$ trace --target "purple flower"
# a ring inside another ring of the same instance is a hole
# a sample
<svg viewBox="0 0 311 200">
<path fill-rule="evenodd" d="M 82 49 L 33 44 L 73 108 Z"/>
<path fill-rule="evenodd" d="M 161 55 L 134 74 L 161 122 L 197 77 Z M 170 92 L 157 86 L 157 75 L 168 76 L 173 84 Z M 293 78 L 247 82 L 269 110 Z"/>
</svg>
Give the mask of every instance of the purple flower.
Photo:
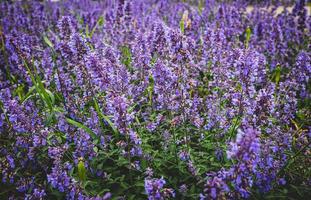
<svg viewBox="0 0 311 200">
<path fill-rule="evenodd" d="M 166 182 L 163 178 L 157 179 L 145 179 L 145 190 L 149 200 L 166 199 L 164 198 L 174 197 L 175 195 L 174 190 L 166 188 L 164 188 L 164 186 L 166 183 Z"/>
<path fill-rule="evenodd" d="M 52 187 L 57 189 L 61 192 L 63 192 L 67 191 L 67 190 L 70 185 L 71 181 L 71 179 L 68 175 L 66 171 L 64 171 L 58 167 L 53 167 L 51 173 L 47 175 L 47 179 L 48 181 L 52 186 Z"/>
</svg>

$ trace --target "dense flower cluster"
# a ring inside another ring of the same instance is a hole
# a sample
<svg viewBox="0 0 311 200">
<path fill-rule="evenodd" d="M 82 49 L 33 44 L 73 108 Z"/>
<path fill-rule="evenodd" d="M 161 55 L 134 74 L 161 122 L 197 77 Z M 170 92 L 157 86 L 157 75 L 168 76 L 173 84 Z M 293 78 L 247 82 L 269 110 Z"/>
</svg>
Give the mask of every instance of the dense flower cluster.
<svg viewBox="0 0 311 200">
<path fill-rule="evenodd" d="M 310 48 L 311 26 L 310 7 L 305 0 L 268 1 L 166 0 L 113 0 L 103 1 L 66 0 L 62 1 L 0 1 L 0 199 L 123 199 L 237 199 L 255 197 L 260 198 L 280 188 L 298 184 L 302 187 L 310 187 L 310 152 L 311 58 Z M 294 166 L 298 159 L 302 167 Z M 280 4 L 283 10 L 277 13 Z"/>
<path fill-rule="evenodd" d="M 166 183 L 166 181 L 162 178 L 160 179 L 146 179 L 145 182 L 145 189 L 149 200 L 158 200 L 176 196 L 173 190 L 168 188 L 163 188 Z"/>
</svg>

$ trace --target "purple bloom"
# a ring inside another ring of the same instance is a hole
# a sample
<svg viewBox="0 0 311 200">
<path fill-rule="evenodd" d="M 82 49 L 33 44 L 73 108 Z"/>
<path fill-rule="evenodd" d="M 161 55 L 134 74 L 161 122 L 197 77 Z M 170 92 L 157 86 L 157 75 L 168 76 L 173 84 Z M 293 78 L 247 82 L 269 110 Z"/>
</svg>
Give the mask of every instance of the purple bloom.
<svg viewBox="0 0 311 200">
<path fill-rule="evenodd" d="M 173 197 L 176 195 L 172 189 L 164 188 L 164 186 L 166 183 L 166 182 L 163 178 L 157 179 L 145 179 L 145 190 L 149 200 L 166 199 L 164 198 Z"/>
</svg>

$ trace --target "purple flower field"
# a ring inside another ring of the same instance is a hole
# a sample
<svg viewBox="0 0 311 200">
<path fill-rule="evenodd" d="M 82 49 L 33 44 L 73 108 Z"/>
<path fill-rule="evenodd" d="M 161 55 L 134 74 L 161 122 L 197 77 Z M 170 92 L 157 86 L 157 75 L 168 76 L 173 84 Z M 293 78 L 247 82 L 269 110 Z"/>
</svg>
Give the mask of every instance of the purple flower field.
<svg viewBox="0 0 311 200">
<path fill-rule="evenodd" d="M 311 194 L 311 29 L 310 4 L 305 0 L 266 1 L 194 0 L 113 0 L 9 1 L 1 0 L 0 8 L 0 199 L 19 200 L 59 199 L 96 200 L 154 200 L 175 199 L 179 200 L 236 199 L 309 199 Z M 275 12 L 279 6 L 292 9 Z"/>
</svg>

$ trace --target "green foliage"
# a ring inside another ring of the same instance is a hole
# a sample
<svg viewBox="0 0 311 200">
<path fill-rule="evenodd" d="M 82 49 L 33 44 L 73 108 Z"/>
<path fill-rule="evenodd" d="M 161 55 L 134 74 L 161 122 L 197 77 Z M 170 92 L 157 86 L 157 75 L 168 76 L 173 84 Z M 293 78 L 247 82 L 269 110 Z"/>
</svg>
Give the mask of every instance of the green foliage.
<svg viewBox="0 0 311 200">
<path fill-rule="evenodd" d="M 80 158 L 78 162 L 78 167 L 77 165 L 78 170 L 78 174 L 79 178 L 80 181 L 85 182 L 86 180 L 86 171 L 84 163 L 83 158 Z"/>
<path fill-rule="evenodd" d="M 66 118 L 66 121 L 70 124 L 74 125 L 76 127 L 81 129 L 90 134 L 93 139 L 97 139 L 98 137 L 92 130 L 81 123 L 69 118 Z"/>
<path fill-rule="evenodd" d="M 51 48 L 54 49 L 54 45 L 52 43 L 48 38 L 49 37 L 45 36 L 43 38 L 45 43 Z"/>
<path fill-rule="evenodd" d="M 248 48 L 250 39 L 251 37 L 251 31 L 250 27 L 247 27 L 245 33 L 245 39 L 246 37 L 245 42 L 245 47 Z"/>
<path fill-rule="evenodd" d="M 98 27 L 102 27 L 104 24 L 104 17 L 102 16 L 100 16 L 97 21 L 95 25 L 92 29 L 91 32 L 89 32 L 88 27 L 87 25 L 86 30 L 86 35 L 88 38 L 92 38 L 95 32 Z"/>
<path fill-rule="evenodd" d="M 198 5 L 198 10 L 200 15 L 202 15 L 203 10 L 204 6 L 204 0 L 199 0 Z"/>
<path fill-rule="evenodd" d="M 185 28 L 185 23 L 183 18 L 181 19 L 179 24 L 181 33 L 184 34 Z"/>
<path fill-rule="evenodd" d="M 122 46 L 121 49 L 122 56 L 121 61 L 127 68 L 130 72 L 133 72 L 133 69 L 131 65 L 132 61 L 132 54 L 130 48 L 127 46 Z"/>
<path fill-rule="evenodd" d="M 58 123 L 58 117 L 64 115 L 66 121 L 71 128 L 82 130 L 90 135 L 94 146 L 92 150 L 96 156 L 90 160 L 81 157 L 70 173 L 71 177 L 79 181 L 79 185 L 85 194 L 93 196 L 102 195 L 108 192 L 112 192 L 115 199 L 125 194 L 126 199 L 146 199 L 144 186 L 145 172 L 148 167 L 154 169 L 154 177 L 164 177 L 167 181 L 167 187 L 173 188 L 177 191 L 179 186 L 185 183 L 190 187 L 187 195 L 183 196 L 177 192 L 176 199 L 198 199 L 206 180 L 206 173 L 232 166 L 232 161 L 228 160 L 225 154 L 228 142 L 234 139 L 243 119 L 240 115 L 230 118 L 228 129 L 224 130 L 220 129 L 207 130 L 196 128 L 193 124 L 186 120 L 177 125 L 173 124 L 173 119 L 181 113 L 154 110 L 155 82 L 153 75 L 149 75 L 147 85 L 143 93 L 146 102 L 133 103 L 127 111 L 136 113 L 134 122 L 128 128 L 132 129 L 139 135 L 144 156 L 140 158 L 136 157 L 131 158 L 123 156 L 124 152 L 129 153 L 133 144 L 128 144 L 122 149 L 119 142 L 128 142 L 129 138 L 128 134 L 120 134 L 113 121 L 111 116 L 105 114 L 105 102 L 101 101 L 105 94 L 92 96 L 85 107 L 76 109 L 81 113 L 74 113 L 82 117 L 75 118 L 67 116 L 66 107 L 66 102 L 61 102 L 64 98 L 60 92 L 56 92 L 54 82 L 48 86 L 34 65 L 34 60 L 29 61 L 23 60 L 24 65 L 31 80 L 30 86 L 18 80 L 18 76 L 9 75 L 10 81 L 15 84 L 14 93 L 22 105 L 32 100 L 40 110 L 45 120 L 45 124 L 49 127 Z M 264 195 L 257 191 L 253 191 L 252 197 L 256 199 L 301 199 L 310 195 L 311 189 L 304 183 L 298 182 L 311 178 L 311 169 L 310 164 L 303 154 L 310 147 L 310 141 L 304 147 L 296 148 L 293 144 L 293 152 L 288 155 L 288 161 L 277 175 L 289 175 L 288 183 L 284 187 L 280 187 Z M 63 161 L 75 162 L 73 157 L 75 145 L 72 141 L 67 141 L 66 134 L 73 134 L 56 130 L 50 131 L 47 140 L 47 146 L 38 149 L 38 162 L 45 163 L 48 159 L 48 148 L 56 144 L 68 144 L 68 149 L 65 153 Z M 198 86 L 191 88 L 190 99 L 196 95 L 204 100 L 210 94 L 216 90 L 221 97 L 224 92 L 219 88 L 210 86 L 216 77 L 211 71 L 212 64 L 210 60 L 206 65 L 207 70 L 197 72 Z M 296 130 L 295 134 L 299 135 L 310 122 L 310 99 L 298 101 L 299 110 L 291 125 Z M 123 45 L 120 49 L 121 61 L 130 73 L 134 72 L 132 64 L 133 55 L 130 46 Z M 279 65 L 270 73 L 270 81 L 278 86 L 282 81 L 283 76 L 288 72 Z M 94 109 L 98 118 L 100 130 L 96 132 L 85 123 L 84 119 L 90 117 L 90 109 Z M 103 27 L 105 20 L 101 15 L 91 30 L 86 25 L 84 37 L 91 39 L 98 28 Z M 189 153 L 189 159 L 197 170 L 195 176 L 190 172 L 189 167 L 178 155 L 181 150 Z M 165 121 L 152 132 L 146 128 L 148 119 L 155 122 L 160 114 L 165 116 Z M 7 185 L 1 185 L 0 198 L 6 199 L 8 193 L 17 189 Z M 48 193 L 52 199 L 64 199 L 66 195 L 50 187 Z M 243 35 L 245 36 L 244 45 L 248 49 L 252 33 L 251 28 L 247 27 Z M 54 49 L 54 45 L 45 34 L 43 41 L 53 52 L 53 61 L 58 56 Z M 153 67 L 161 56 L 154 53 L 149 66 Z M 185 21 L 182 17 L 179 24 L 180 33 L 185 34 Z M 227 99 L 222 99 L 220 108 L 223 109 L 231 102 Z M 232 89 L 236 91 L 242 91 L 241 83 L 236 83 Z M 204 1 L 200 0 L 198 6 L 199 13 L 202 14 Z M 150 109 L 150 116 L 139 115 L 146 109 Z M 4 112 L 3 104 L 0 100 L 0 111 L 4 113 L 5 120 L 9 121 Z M 216 157 L 216 150 L 221 150 L 224 155 L 220 158 Z M 171 135 L 168 139 L 162 135 L 166 130 Z M 97 177 L 96 170 L 106 174 L 102 177 Z M 139 161 L 140 168 L 135 168 L 134 161 Z M 101 138 L 107 140 L 106 144 L 101 144 Z M 221 132 L 225 132 L 224 137 L 217 137 Z M 292 142 L 297 142 L 297 135 Z M 58 73 L 56 65 L 54 73 Z M 84 23 L 81 17 L 80 24 Z M 40 178 L 40 174 L 35 176 Z M 274 123 L 275 119 L 270 120 Z"/>
<path fill-rule="evenodd" d="M 283 71 L 285 70 L 280 67 L 282 66 L 277 65 L 275 69 L 271 72 L 271 81 L 273 82 L 278 86 L 282 76 L 282 73 L 286 73 Z"/>
</svg>

